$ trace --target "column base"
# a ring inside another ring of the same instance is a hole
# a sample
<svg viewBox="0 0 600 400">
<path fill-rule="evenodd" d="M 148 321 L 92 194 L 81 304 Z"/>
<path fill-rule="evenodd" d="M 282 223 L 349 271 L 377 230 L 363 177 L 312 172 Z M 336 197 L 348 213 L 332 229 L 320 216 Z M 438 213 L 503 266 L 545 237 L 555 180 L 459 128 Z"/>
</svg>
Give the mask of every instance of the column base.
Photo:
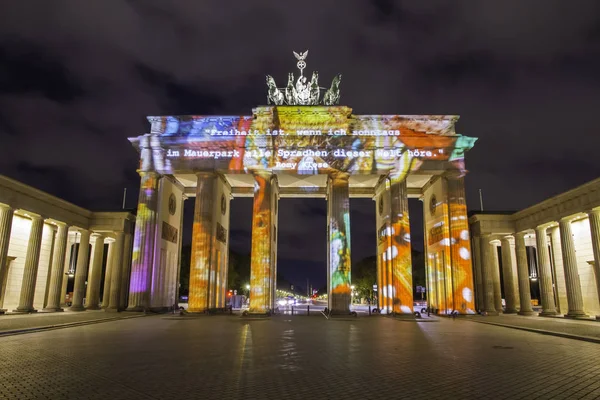
<svg viewBox="0 0 600 400">
<path fill-rule="evenodd" d="M 574 318 L 572 319 L 579 318 L 587 318 L 590 316 L 584 313 L 586 312 L 580 311 L 572 311 L 574 312 L 570 312 L 564 315 L 565 318 Z"/>
<path fill-rule="evenodd" d="M 484 310 L 482 315 L 487 316 L 498 316 L 500 313 L 495 310 Z"/>
<path fill-rule="evenodd" d="M 531 311 L 520 311 L 519 310 L 518 315 L 529 316 L 536 314 L 533 310 Z"/>
<path fill-rule="evenodd" d="M 556 316 L 559 314 L 555 311 L 551 310 L 552 311 L 541 311 L 543 312 L 539 313 L 539 316 L 545 317 L 546 316 Z"/>
<path fill-rule="evenodd" d="M 504 311 L 504 314 L 517 314 L 518 312 L 518 310 L 514 309 L 508 309 Z"/>
<path fill-rule="evenodd" d="M 127 312 L 142 312 L 146 311 L 146 308 L 142 306 L 135 306 L 133 307 L 129 307 L 124 310 Z"/>
<path fill-rule="evenodd" d="M 29 309 L 22 309 L 18 308 L 14 310 L 13 309 L 13 313 L 21 314 L 36 313 L 37 313 L 37 310 L 33 308 Z"/>
<path fill-rule="evenodd" d="M 96 306 L 88 306 L 87 305 L 86 310 L 101 310 L 101 307 L 98 305 L 94 305 Z"/>
<path fill-rule="evenodd" d="M 600 315 L 596 315 L 595 319 L 598 320 L 600 320 Z"/>
<path fill-rule="evenodd" d="M 193 314 L 201 314 L 208 313 L 208 309 L 204 308 L 189 308 L 185 311 L 188 313 Z"/>
<path fill-rule="evenodd" d="M 0 315 L 5 314 L 7 311 L 7 309 L 0 309 Z"/>
<path fill-rule="evenodd" d="M 45 313 L 62 312 L 64 312 L 64 309 L 59 307 L 53 307 L 51 308 L 45 308 L 40 311 L 40 312 Z"/>
<path fill-rule="evenodd" d="M 115 312 L 119 312 L 123 311 L 116 307 L 108 307 L 104 309 L 105 312 L 109 312 L 110 313 Z"/>
<path fill-rule="evenodd" d="M 73 311 L 77 312 L 86 311 L 86 310 L 87 309 L 82 306 L 72 306 L 68 308 L 69 311 Z"/>
</svg>

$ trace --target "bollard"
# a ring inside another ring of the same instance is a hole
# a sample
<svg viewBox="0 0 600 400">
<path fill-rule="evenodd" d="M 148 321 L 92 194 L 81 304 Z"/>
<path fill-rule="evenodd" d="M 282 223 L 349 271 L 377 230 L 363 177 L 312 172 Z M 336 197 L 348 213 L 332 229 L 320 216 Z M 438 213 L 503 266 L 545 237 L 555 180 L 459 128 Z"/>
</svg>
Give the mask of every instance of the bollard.
<svg viewBox="0 0 600 400">
<path fill-rule="evenodd" d="M 371 314 L 371 308 L 370 303 L 368 307 L 369 317 Z"/>
<path fill-rule="evenodd" d="M 311 315 L 310 314 L 310 307 L 311 306 L 307 305 L 307 316 Z"/>
<path fill-rule="evenodd" d="M 294 313 L 294 307 L 292 304 L 291 309 L 291 315 L 295 314 Z"/>
</svg>

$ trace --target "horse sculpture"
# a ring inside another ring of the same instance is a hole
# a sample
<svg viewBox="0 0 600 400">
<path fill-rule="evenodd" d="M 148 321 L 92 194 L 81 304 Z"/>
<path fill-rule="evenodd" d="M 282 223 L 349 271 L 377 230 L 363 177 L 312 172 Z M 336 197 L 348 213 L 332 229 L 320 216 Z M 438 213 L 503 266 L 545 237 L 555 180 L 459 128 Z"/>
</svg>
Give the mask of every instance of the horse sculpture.
<svg viewBox="0 0 600 400">
<path fill-rule="evenodd" d="M 310 90 L 310 104 L 315 105 L 317 105 L 319 102 L 320 89 L 318 85 L 318 71 L 314 71 L 311 79 Z"/>
<path fill-rule="evenodd" d="M 340 94 L 339 86 L 341 79 L 341 74 L 339 74 L 333 78 L 331 86 L 326 92 L 323 98 L 323 105 L 330 106 L 339 104 Z"/>
<path fill-rule="evenodd" d="M 274 105 L 284 105 L 284 95 L 281 90 L 277 88 L 275 81 L 270 75 L 266 75 L 266 80 L 268 88 L 268 94 L 267 99 L 269 105 L 273 104 Z"/>
<path fill-rule="evenodd" d="M 295 105 L 296 103 L 296 99 L 297 95 L 296 90 L 294 86 L 294 77 L 293 73 L 289 73 L 288 78 L 288 82 L 287 86 L 285 90 L 285 96 L 286 104 L 291 105 Z"/>
</svg>

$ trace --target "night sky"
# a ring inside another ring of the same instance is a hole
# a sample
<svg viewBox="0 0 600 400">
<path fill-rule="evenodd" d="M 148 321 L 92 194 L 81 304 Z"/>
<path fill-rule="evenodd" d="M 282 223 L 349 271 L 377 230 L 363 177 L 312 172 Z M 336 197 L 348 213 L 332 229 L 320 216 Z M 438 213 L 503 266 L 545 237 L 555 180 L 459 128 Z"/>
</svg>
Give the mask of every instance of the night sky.
<svg viewBox="0 0 600 400">
<path fill-rule="evenodd" d="M 518 210 L 600 176 L 598 115 L 600 110 L 600 2 L 593 1 L 395 1 L 263 1 L 237 2 L 224 6 L 222 1 L 37 1 L 5 3 L 0 12 L 0 173 L 92 210 L 120 210 L 123 188 L 128 188 L 127 207 L 135 207 L 139 182 L 136 172 L 138 155 L 126 138 L 150 131 L 144 116 L 168 114 L 201 114 L 250 115 L 252 107 L 266 103 L 265 73 L 284 86 L 288 73 L 296 70 L 293 52 L 309 49 L 307 73 L 318 70 L 323 84 L 342 72 L 341 103 L 352 107 L 355 114 L 460 114 L 456 132 L 481 138 L 467 155 L 467 198 L 470 209 L 479 209 L 478 189 L 482 188 L 485 210 Z M 280 205 L 279 264 L 283 274 L 300 284 L 308 277 L 318 285 L 325 282 L 325 200 L 282 199 Z M 351 200 L 352 256 L 355 261 L 375 253 L 374 203 L 369 199 Z M 237 199 L 232 202 L 231 246 L 238 252 L 250 251 L 251 199 Z M 422 240 L 420 204 L 411 204 L 414 242 Z M 186 201 L 186 230 L 190 228 L 193 200 Z"/>
</svg>

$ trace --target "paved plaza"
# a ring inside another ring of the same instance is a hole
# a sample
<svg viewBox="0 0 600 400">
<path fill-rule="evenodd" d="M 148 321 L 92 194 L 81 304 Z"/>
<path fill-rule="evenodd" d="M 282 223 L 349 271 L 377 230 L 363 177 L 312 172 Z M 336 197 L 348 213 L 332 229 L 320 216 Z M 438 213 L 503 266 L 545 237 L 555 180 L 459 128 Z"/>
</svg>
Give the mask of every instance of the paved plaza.
<svg viewBox="0 0 600 400">
<path fill-rule="evenodd" d="M 592 399 L 600 397 L 600 345 L 581 341 L 475 323 L 465 319 L 441 319 L 421 323 L 395 320 L 384 317 L 366 317 L 353 320 L 327 320 L 322 317 L 278 316 L 268 320 L 246 320 L 236 316 L 185 318 L 169 315 L 156 315 L 4 337 L 0 338 L 1 369 L 0 398 L 29 399 L 235 399 L 295 399 L 318 398 L 379 399 L 419 398 L 438 399 L 484 398 L 529 399 Z"/>
</svg>

